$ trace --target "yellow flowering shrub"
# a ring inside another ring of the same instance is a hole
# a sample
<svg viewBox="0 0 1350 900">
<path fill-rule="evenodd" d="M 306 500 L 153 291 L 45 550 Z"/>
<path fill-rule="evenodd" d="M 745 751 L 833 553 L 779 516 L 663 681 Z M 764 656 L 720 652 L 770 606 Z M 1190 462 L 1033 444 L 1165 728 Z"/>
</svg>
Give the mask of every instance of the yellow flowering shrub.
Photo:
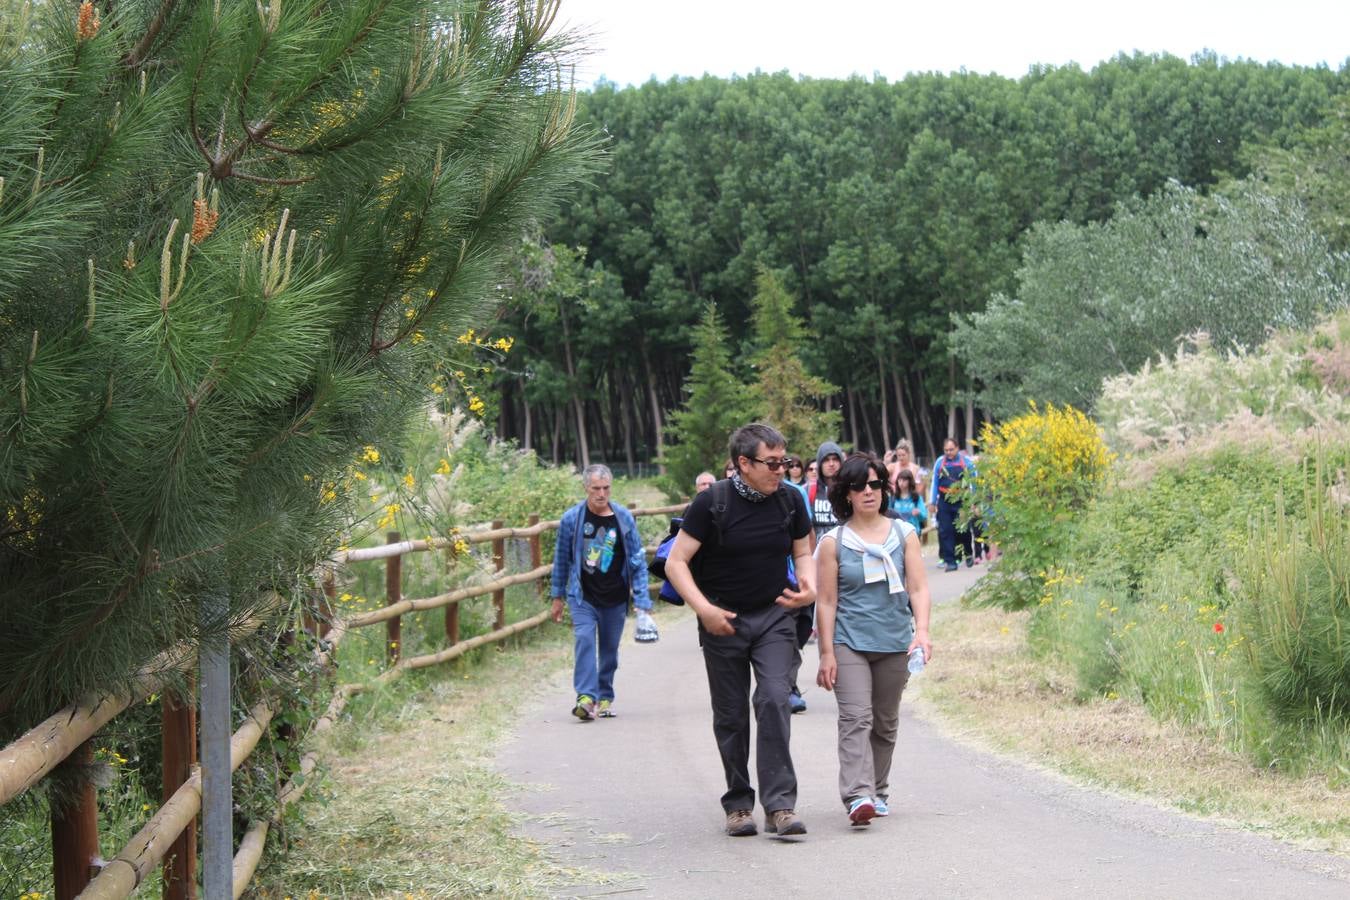
<svg viewBox="0 0 1350 900">
<path fill-rule="evenodd" d="M 998 587 L 985 592 L 988 601 L 1010 608 L 1023 608 L 1043 596 L 1045 582 L 1063 561 L 1076 515 L 1102 486 L 1114 457 L 1108 450 L 1097 425 L 1075 407 L 1046 405 L 1043 409 L 1032 402 L 1027 413 L 998 424 L 986 423 L 976 446 L 980 452 L 977 477 L 970 483 L 971 502 L 965 504 L 967 517 L 979 517 L 984 523 L 986 538 L 1005 551 Z"/>
</svg>

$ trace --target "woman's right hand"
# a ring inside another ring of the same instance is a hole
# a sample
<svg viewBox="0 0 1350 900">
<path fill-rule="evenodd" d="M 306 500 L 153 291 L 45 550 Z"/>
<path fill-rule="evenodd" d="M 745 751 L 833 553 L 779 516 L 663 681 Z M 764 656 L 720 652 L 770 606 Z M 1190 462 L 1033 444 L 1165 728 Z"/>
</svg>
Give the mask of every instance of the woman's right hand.
<svg viewBox="0 0 1350 900">
<path fill-rule="evenodd" d="M 832 691 L 837 677 L 837 662 L 833 653 L 821 654 L 816 682 L 819 686 L 828 691 Z"/>
</svg>

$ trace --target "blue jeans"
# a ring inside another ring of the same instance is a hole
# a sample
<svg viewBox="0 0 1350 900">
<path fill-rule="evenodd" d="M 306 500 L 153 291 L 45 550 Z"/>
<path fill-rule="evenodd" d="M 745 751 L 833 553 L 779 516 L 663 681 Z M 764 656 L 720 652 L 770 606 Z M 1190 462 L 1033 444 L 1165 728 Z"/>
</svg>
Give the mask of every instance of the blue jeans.
<svg viewBox="0 0 1350 900">
<path fill-rule="evenodd" d="M 963 558 L 970 559 L 973 555 L 972 535 L 969 529 L 958 527 L 956 521 L 961 509 L 960 504 L 950 504 L 944 499 L 939 499 L 937 506 L 939 553 L 942 562 L 947 565 L 956 565 L 958 561 L 957 548 L 963 552 Z"/>
<path fill-rule="evenodd" d="M 574 633 L 574 688 L 577 695 L 586 695 L 598 700 L 614 700 L 613 678 L 618 666 L 618 651 L 627 615 L 627 604 L 610 607 L 597 607 L 584 600 L 569 605 Z"/>
</svg>

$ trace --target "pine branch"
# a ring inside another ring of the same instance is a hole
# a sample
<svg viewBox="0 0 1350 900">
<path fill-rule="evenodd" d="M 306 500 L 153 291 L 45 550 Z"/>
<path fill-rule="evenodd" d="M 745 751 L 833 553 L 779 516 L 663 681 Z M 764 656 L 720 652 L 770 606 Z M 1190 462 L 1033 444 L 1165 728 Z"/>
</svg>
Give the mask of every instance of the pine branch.
<svg viewBox="0 0 1350 900">
<path fill-rule="evenodd" d="M 143 62 L 172 10 L 176 6 L 177 0 L 163 0 L 162 4 L 148 25 L 146 31 L 134 46 L 120 61 L 121 65 L 130 68 L 135 68 Z"/>
</svg>

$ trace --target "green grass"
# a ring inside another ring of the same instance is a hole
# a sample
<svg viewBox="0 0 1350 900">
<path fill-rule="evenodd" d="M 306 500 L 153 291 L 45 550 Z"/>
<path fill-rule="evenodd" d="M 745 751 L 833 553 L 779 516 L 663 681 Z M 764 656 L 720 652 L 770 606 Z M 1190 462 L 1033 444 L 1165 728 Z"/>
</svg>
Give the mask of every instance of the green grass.
<svg viewBox="0 0 1350 900">
<path fill-rule="evenodd" d="M 1311 765 L 1271 767 L 1254 764 L 1200 717 L 1192 721 L 1156 717 L 1142 698 L 1126 690 L 1085 697 L 1070 659 L 1034 651 L 1027 638 L 1032 613 L 972 609 L 946 604 L 935 609 L 932 631 L 944 648 L 942 665 L 932 668 L 918 695 L 919 707 L 940 713 L 937 722 L 950 732 L 1059 770 L 1086 782 L 1132 793 L 1193 813 L 1218 817 L 1246 828 L 1350 856 L 1350 773 L 1317 760 L 1349 759 L 1350 737 L 1345 728 L 1328 722 L 1316 746 L 1289 744 L 1288 752 L 1301 754 Z M 1171 665 L 1182 681 L 1196 680 L 1194 656 L 1173 652 Z M 1226 703 L 1219 703 L 1213 715 L 1230 716 Z M 1204 647 L 1201 658 L 1212 660 Z"/>
</svg>

